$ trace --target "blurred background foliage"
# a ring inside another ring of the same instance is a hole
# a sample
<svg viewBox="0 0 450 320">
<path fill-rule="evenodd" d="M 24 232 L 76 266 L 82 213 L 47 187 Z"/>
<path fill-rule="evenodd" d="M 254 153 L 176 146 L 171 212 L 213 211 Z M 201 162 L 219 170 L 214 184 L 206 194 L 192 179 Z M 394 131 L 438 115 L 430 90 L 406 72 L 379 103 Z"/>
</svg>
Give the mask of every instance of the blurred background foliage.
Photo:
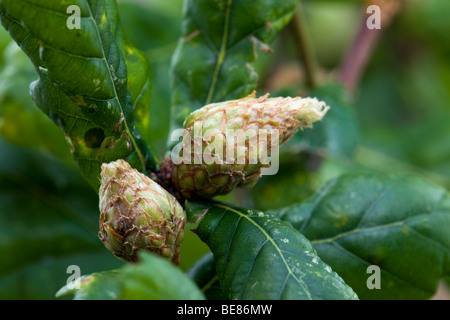
<svg viewBox="0 0 450 320">
<path fill-rule="evenodd" d="M 259 95 L 269 91 L 273 95 L 317 95 L 335 107 L 328 121 L 314 130 L 307 129 L 282 149 L 279 174 L 265 177 L 251 190 L 239 190 L 224 198 L 243 206 L 264 210 L 280 208 L 305 199 L 322 183 L 345 172 L 406 172 L 418 174 L 446 188 L 450 188 L 450 44 L 450 2 L 442 0 L 407 0 L 391 25 L 385 29 L 356 91 L 350 100 L 336 84 L 322 86 L 310 92 L 305 84 L 304 69 L 290 29 L 286 28 L 272 45 L 272 54 L 260 53 L 255 67 L 260 75 Z M 109 253 L 98 238 L 98 196 L 79 175 L 61 131 L 35 106 L 29 95 L 29 85 L 38 76 L 23 52 L 18 49 L 4 29 L 0 28 L 0 256 L 0 298 L 52 299 L 57 290 L 66 283 L 68 265 L 79 265 L 83 274 L 116 268 L 123 264 Z M 120 14 L 128 39 L 148 57 L 153 69 L 151 116 L 152 132 L 152 147 L 161 158 L 165 156 L 170 122 L 170 62 L 180 34 L 182 6 L 182 0 L 119 0 Z M 337 71 L 354 38 L 365 15 L 364 1 L 305 1 L 303 5 L 312 43 L 320 68 L 318 73 L 321 83 L 334 82 Z M 181 249 L 181 269 L 186 270 L 209 249 L 191 232 L 187 232 L 187 238 Z"/>
</svg>

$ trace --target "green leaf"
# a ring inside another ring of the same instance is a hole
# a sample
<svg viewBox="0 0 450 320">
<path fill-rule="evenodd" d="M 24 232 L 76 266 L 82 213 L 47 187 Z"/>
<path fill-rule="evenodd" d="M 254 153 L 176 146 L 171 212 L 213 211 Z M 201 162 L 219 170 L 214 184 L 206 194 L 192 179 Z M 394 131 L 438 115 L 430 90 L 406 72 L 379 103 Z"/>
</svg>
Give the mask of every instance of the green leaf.
<svg viewBox="0 0 450 320">
<path fill-rule="evenodd" d="M 260 47 L 264 52 L 270 50 L 267 46 L 281 29 L 288 23 L 294 13 L 297 1 L 293 0 L 276 1 L 272 0 L 247 1 L 241 0 L 221 0 L 217 1 L 203 0 L 186 0 L 184 6 L 182 34 L 176 50 L 173 56 L 171 72 L 172 78 L 172 104 L 175 117 L 173 120 L 176 127 L 181 127 L 184 120 L 189 113 L 209 103 L 241 98 L 251 93 L 257 87 L 258 77 L 251 64 L 257 59 L 256 49 Z"/>
<path fill-rule="evenodd" d="M 450 164 L 448 160 L 450 157 L 450 139 L 443 139 L 441 138 L 450 136 L 450 109 L 445 112 L 440 112 L 432 117 L 422 118 L 419 125 L 411 126 L 407 132 L 402 136 L 403 140 L 401 146 L 404 150 L 410 162 L 424 168 L 435 171 L 442 174 L 445 178 L 444 182 L 448 183 L 450 176 Z"/>
<path fill-rule="evenodd" d="M 72 265 L 78 265 L 82 273 L 89 273 L 119 267 L 122 263 L 108 251 L 97 237 L 98 227 L 98 196 L 82 178 L 77 170 L 63 165 L 60 161 L 32 150 L 15 147 L 0 138 L 0 255 L 5 258 L 0 259 L 0 299 L 53 299 L 55 293 L 68 278 L 67 268 Z"/>
<path fill-rule="evenodd" d="M 11 42 L 11 38 L 7 32 L 6 30 L 0 28 L 0 53 L 3 53 L 5 51 L 6 47 L 8 47 Z M 0 54 L 0 64 L 3 65 L 4 63 L 4 57 Z"/>
<path fill-rule="evenodd" d="M 37 108 L 29 95 L 29 84 L 36 79 L 36 71 L 26 55 L 20 49 L 15 42 L 11 41 L 10 45 L 6 49 L 3 56 L 5 64 L 0 73 L 0 134 L 10 142 L 16 145 L 26 147 L 33 147 L 40 150 L 44 150 L 72 165 L 74 164 L 70 151 L 63 134 L 52 122 L 48 117 Z"/>
<path fill-rule="evenodd" d="M 124 58 L 126 62 L 128 75 L 128 89 L 132 99 L 132 110 L 134 110 L 136 116 L 135 119 L 136 126 L 146 139 L 151 139 L 150 118 L 151 88 L 152 88 L 151 79 L 151 72 L 149 63 L 144 55 L 134 48 L 127 42 L 122 46 L 125 53 Z"/>
<path fill-rule="evenodd" d="M 204 215 L 198 227 L 197 232 L 199 236 L 212 250 L 216 264 L 216 271 L 223 291 L 223 295 L 229 299 L 268 299 L 272 300 L 285 299 L 353 299 L 357 298 L 353 292 L 331 268 L 321 261 L 307 239 L 293 228 L 289 223 L 283 222 L 268 214 L 258 211 L 239 208 L 217 203 L 212 204 L 200 203 L 187 203 L 186 208 L 189 218 L 194 220 L 197 216 Z"/>
<path fill-rule="evenodd" d="M 165 300 L 169 299 L 174 300 L 197 300 L 204 299 L 203 295 L 196 286 L 181 270 L 165 260 L 153 254 L 146 253 L 141 255 L 142 263 L 136 265 L 128 265 L 123 270 L 124 281 L 121 299 L 160 299 Z"/>
<path fill-rule="evenodd" d="M 206 254 L 199 259 L 191 267 L 187 272 L 187 274 L 197 285 L 202 291 L 208 300 L 224 300 L 221 287 L 217 276 L 214 258 L 212 252 Z"/>
<path fill-rule="evenodd" d="M 148 67 L 143 57 L 127 44 L 121 31 L 116 3 L 112 0 L 77 0 L 66 4 L 56 0 L 46 1 L 34 0 L 20 1 L 4 0 L 0 6 L 2 24 L 31 59 L 39 73 L 39 80 L 32 84 L 31 93 L 37 105 L 63 130 L 70 145 L 72 153 L 85 177 L 95 189 L 98 189 L 100 168 L 103 162 L 109 162 L 120 158 L 125 159 L 134 167 L 142 171 L 155 169 L 155 160 L 144 143 L 140 129 L 148 130 L 148 119 L 135 120 L 136 116 L 148 116 L 146 105 L 149 101 L 149 80 L 146 74 Z M 69 16 L 66 12 L 69 4 L 78 5 L 81 10 L 82 24 L 81 29 L 69 29 L 66 24 Z"/>
<path fill-rule="evenodd" d="M 92 274 L 80 278 L 80 289 L 70 288 L 66 285 L 58 291 L 57 296 L 60 297 L 69 294 L 74 294 L 74 299 L 104 300 L 102 299 L 114 300 L 202 300 L 204 297 L 197 287 L 181 270 L 162 258 L 154 254 L 148 253 L 142 253 L 138 264 L 129 264 L 120 269 Z"/>
<path fill-rule="evenodd" d="M 181 23 L 181 14 L 182 0 L 172 0 L 169 2 L 162 0 L 153 0 L 144 2 L 130 1 L 122 1 L 118 2 L 122 24 L 130 42 L 137 48 L 145 53 L 151 65 L 151 69 L 153 74 L 152 81 L 151 109 L 150 118 L 150 127 L 148 132 L 142 130 L 144 138 L 154 152 L 162 158 L 165 154 L 167 150 L 167 142 L 170 126 L 170 88 L 169 71 L 171 57 L 176 47 L 180 33 Z"/>
<path fill-rule="evenodd" d="M 308 237 L 322 259 L 334 268 L 355 291 L 361 299 L 425 299 L 431 297 L 436 290 L 439 279 L 450 274 L 450 198 L 446 190 L 431 184 L 417 176 L 402 174 L 380 175 L 344 175 L 327 183 L 309 199 L 303 203 L 286 208 L 276 212 L 282 220 L 291 222 L 294 227 Z M 366 269 L 371 265 L 378 265 L 381 270 L 381 290 L 369 290 L 366 283 L 369 276 Z"/>
<path fill-rule="evenodd" d="M 59 298 L 72 294 L 74 295 L 73 300 L 115 300 L 119 299 L 121 293 L 121 289 L 119 281 L 120 272 L 113 270 L 111 271 L 105 271 L 94 273 L 90 275 L 80 277 L 79 282 L 71 283 L 71 286 L 67 285 L 63 287 L 56 293 L 56 297 Z M 75 283 L 79 285 L 79 290 L 74 287 Z"/>
<path fill-rule="evenodd" d="M 352 159 L 356 147 L 359 139 L 359 132 L 357 119 L 353 104 L 353 98 L 340 84 L 330 83 L 319 88 L 310 93 L 309 96 L 316 97 L 320 100 L 325 101 L 330 108 L 323 120 L 315 123 L 313 128 L 296 134 L 284 147 L 287 150 L 298 152 L 298 151 L 311 150 L 324 156 L 338 157 L 346 159 Z"/>
<path fill-rule="evenodd" d="M 305 152 L 294 155 L 288 152 L 281 152 L 279 160 L 279 169 L 276 175 L 265 176 L 249 191 L 250 199 L 245 199 L 244 206 L 247 202 L 251 205 L 263 211 L 278 209 L 302 201 L 310 196 L 320 185 L 320 179 L 316 171 L 319 164 L 323 169 L 323 163 L 321 158 L 314 154 Z"/>
</svg>

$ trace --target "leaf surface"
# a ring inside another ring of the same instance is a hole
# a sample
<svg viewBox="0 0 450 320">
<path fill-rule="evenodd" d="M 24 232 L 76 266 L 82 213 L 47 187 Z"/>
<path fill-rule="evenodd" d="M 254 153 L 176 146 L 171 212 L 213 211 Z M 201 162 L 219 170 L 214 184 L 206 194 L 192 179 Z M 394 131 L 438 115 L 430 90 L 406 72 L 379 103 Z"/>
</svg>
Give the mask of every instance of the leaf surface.
<svg viewBox="0 0 450 320">
<path fill-rule="evenodd" d="M 272 300 L 285 299 L 357 299 L 356 295 L 330 267 L 320 260 L 315 251 L 307 239 L 288 223 L 283 222 L 268 214 L 258 211 L 243 209 L 219 203 L 210 204 L 200 203 L 187 203 L 187 215 L 193 219 L 198 216 L 204 215 L 198 227 L 197 232 L 199 236 L 210 248 L 213 253 L 216 264 L 216 271 L 224 297 L 231 299 L 268 299 Z"/>
<path fill-rule="evenodd" d="M 250 94 L 257 87 L 258 75 L 254 70 L 252 64 L 257 58 L 257 47 L 265 51 L 270 51 L 268 45 L 282 28 L 288 23 L 294 13 L 297 1 L 293 0 L 276 1 L 272 0 L 247 1 L 241 0 L 221 0 L 217 1 L 201 0 L 187 0 L 184 7 L 182 34 L 172 60 L 172 102 L 174 117 L 174 126 L 181 127 L 186 116 L 191 112 L 209 103 L 241 98 Z"/>
<path fill-rule="evenodd" d="M 403 174 L 381 174 L 379 175 L 344 175 L 327 183 L 307 201 L 275 212 L 282 220 L 291 222 L 294 227 L 308 237 L 321 258 L 333 268 L 355 291 L 361 299 L 427 299 L 435 293 L 439 279 L 450 274 L 450 198 L 446 190 L 431 184 L 418 176 Z M 370 265 L 377 265 L 381 271 L 381 290 L 368 289 L 367 280 L 371 274 L 366 271 Z"/>
<path fill-rule="evenodd" d="M 47 1 L 33 0 L 19 1 L 5 0 L 0 5 L 1 23 L 30 58 L 39 74 L 39 80 L 31 84 L 31 94 L 37 105 L 62 129 L 71 148 L 72 153 L 84 176 L 96 190 L 99 186 L 99 175 L 102 163 L 124 158 L 134 167 L 141 171 L 155 170 L 156 162 L 145 144 L 140 130 L 148 131 L 148 122 L 149 84 L 148 65 L 143 57 L 126 42 L 121 30 L 117 6 L 114 0 L 85 0 L 71 1 L 81 9 L 81 29 L 68 29 L 67 3 L 54 0 Z"/>
<path fill-rule="evenodd" d="M 74 299 L 105 300 L 200 300 L 205 299 L 203 295 L 194 283 L 178 268 L 174 266 L 169 262 L 154 254 L 148 253 L 142 253 L 138 264 L 129 264 L 120 269 L 95 273 L 90 275 L 84 276 L 80 279 L 80 289 L 70 288 L 66 285 L 58 291 L 57 296 L 62 296 L 70 294 L 74 294 Z"/>
<path fill-rule="evenodd" d="M 330 83 L 316 89 L 307 95 L 314 97 L 325 102 L 330 108 L 325 117 L 320 121 L 315 123 L 313 128 L 306 129 L 302 132 L 297 133 L 283 148 L 288 151 L 313 151 L 323 156 L 335 157 L 344 159 L 345 160 L 352 159 L 357 145 L 359 141 L 359 132 L 358 121 L 354 107 L 353 98 L 349 92 L 339 84 L 334 83 Z"/>
</svg>

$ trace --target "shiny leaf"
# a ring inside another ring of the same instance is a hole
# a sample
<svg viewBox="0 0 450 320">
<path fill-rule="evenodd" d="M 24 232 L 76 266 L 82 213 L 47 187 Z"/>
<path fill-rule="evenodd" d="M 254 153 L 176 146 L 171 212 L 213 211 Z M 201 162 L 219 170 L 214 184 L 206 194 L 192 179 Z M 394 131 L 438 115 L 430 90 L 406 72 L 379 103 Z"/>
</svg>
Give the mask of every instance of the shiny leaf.
<svg viewBox="0 0 450 320">
<path fill-rule="evenodd" d="M 197 230 L 198 235 L 210 248 L 213 253 L 216 264 L 216 271 L 224 297 L 231 299 L 269 299 L 273 300 L 284 299 L 357 299 L 354 293 L 335 272 L 319 258 L 308 240 L 288 223 L 283 222 L 271 215 L 258 211 L 239 208 L 219 203 L 210 204 L 202 203 L 187 203 L 187 213 L 191 220 L 203 216 Z"/>
<path fill-rule="evenodd" d="M 137 127 L 148 129 L 148 119 L 141 118 L 136 121 L 136 116 L 149 116 L 144 105 L 148 103 L 149 79 L 144 73 L 149 69 L 143 64 L 144 58 L 126 43 L 121 30 L 116 2 L 111 0 L 79 0 L 70 2 L 81 8 L 81 29 L 68 29 L 67 22 L 69 16 L 66 12 L 69 4 L 54 0 L 49 1 L 29 0 L 21 2 L 6 0 L 0 3 L 0 13 L 2 24 L 31 59 L 39 73 L 39 80 L 32 84 L 31 93 L 37 105 L 63 130 L 70 145 L 72 153 L 85 177 L 96 190 L 99 185 L 100 164 L 122 158 L 128 160 L 133 166 L 142 171 L 155 169 L 155 160 L 149 152 Z"/>
<path fill-rule="evenodd" d="M 200 300 L 205 299 L 203 295 L 192 281 L 183 273 L 179 269 L 160 257 L 156 255 L 148 253 L 142 253 L 139 264 L 129 264 L 120 269 L 91 274 L 80 279 L 80 288 L 69 288 L 67 285 L 60 289 L 57 294 L 59 297 L 70 294 L 74 294 L 74 299 L 105 300 Z"/>
<path fill-rule="evenodd" d="M 417 176 L 402 174 L 357 175 L 342 176 L 327 183 L 305 202 L 275 212 L 282 220 L 291 222 L 294 227 L 308 237 L 321 258 L 338 272 L 362 299 L 426 299 L 435 293 L 439 279 L 450 274 L 450 198 L 446 190 L 431 184 Z M 366 282 L 370 275 L 366 269 L 371 265 L 377 265 L 381 270 L 381 290 L 369 289 Z"/>
<path fill-rule="evenodd" d="M 172 102 L 175 119 L 173 125 L 180 128 L 184 120 L 189 113 L 209 103 L 242 98 L 250 94 L 257 87 L 258 75 L 254 70 L 252 64 L 257 58 L 257 47 L 265 51 L 270 51 L 268 45 L 276 35 L 289 21 L 294 13 L 297 1 L 293 0 L 276 1 L 272 0 L 245 1 L 241 0 L 221 0 L 217 1 L 203 0 L 186 0 L 184 6 L 182 34 L 173 58 L 171 71 L 172 79 Z"/>
</svg>

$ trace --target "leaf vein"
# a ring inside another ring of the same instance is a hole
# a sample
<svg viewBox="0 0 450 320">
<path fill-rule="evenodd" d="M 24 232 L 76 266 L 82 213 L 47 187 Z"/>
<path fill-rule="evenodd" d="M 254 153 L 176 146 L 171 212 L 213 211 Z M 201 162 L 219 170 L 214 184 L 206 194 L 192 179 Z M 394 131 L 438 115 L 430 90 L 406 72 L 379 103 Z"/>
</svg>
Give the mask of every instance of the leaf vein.
<svg viewBox="0 0 450 320">
<path fill-rule="evenodd" d="M 210 88 L 207 99 L 205 103 L 206 105 L 211 104 L 214 93 L 219 74 L 221 68 L 225 59 L 227 50 L 228 35 L 229 31 L 230 23 L 231 7 L 234 0 L 228 0 L 226 8 L 225 16 L 224 29 L 223 33 L 221 46 L 217 60 L 211 83 Z"/>
<path fill-rule="evenodd" d="M 97 22 L 94 17 L 92 10 L 90 6 L 88 6 L 90 16 L 93 22 L 97 32 L 97 36 L 102 45 L 101 46 L 102 51 L 103 59 L 107 67 L 109 74 L 109 79 L 114 90 L 114 98 L 117 102 L 120 108 L 121 112 L 123 116 L 123 122 L 125 126 L 125 130 L 128 134 L 129 138 L 130 138 L 134 148 L 137 153 L 143 167 L 146 168 L 146 165 L 144 157 L 134 138 L 134 137 L 131 133 L 125 114 L 124 109 L 118 95 L 117 89 L 113 79 L 113 76 L 111 72 L 104 48 L 104 45 Z"/>
<path fill-rule="evenodd" d="M 267 238 L 278 253 L 289 275 L 291 275 L 296 282 L 301 286 L 307 295 L 309 299 L 311 299 L 311 295 L 307 289 L 307 285 L 299 278 L 294 274 L 291 268 L 284 257 L 281 250 L 277 244 L 271 236 L 259 225 L 254 221 L 247 216 L 237 210 L 234 209 L 220 204 L 215 204 L 215 206 L 219 207 L 228 211 L 234 212 L 234 213 L 238 214 L 238 216 L 246 219 L 262 232 L 265 237 Z"/>
<path fill-rule="evenodd" d="M 383 272 L 397 280 L 413 287 L 417 290 L 419 290 L 428 294 L 432 294 L 434 292 L 430 292 L 426 291 L 419 287 L 415 284 L 405 279 L 403 279 L 387 270 L 384 268 L 380 268 L 382 272 Z M 369 266 L 373 264 L 369 262 L 360 257 L 348 249 L 339 244 L 335 242 L 331 244 L 342 251 L 346 252 L 351 257 Z"/>
</svg>

